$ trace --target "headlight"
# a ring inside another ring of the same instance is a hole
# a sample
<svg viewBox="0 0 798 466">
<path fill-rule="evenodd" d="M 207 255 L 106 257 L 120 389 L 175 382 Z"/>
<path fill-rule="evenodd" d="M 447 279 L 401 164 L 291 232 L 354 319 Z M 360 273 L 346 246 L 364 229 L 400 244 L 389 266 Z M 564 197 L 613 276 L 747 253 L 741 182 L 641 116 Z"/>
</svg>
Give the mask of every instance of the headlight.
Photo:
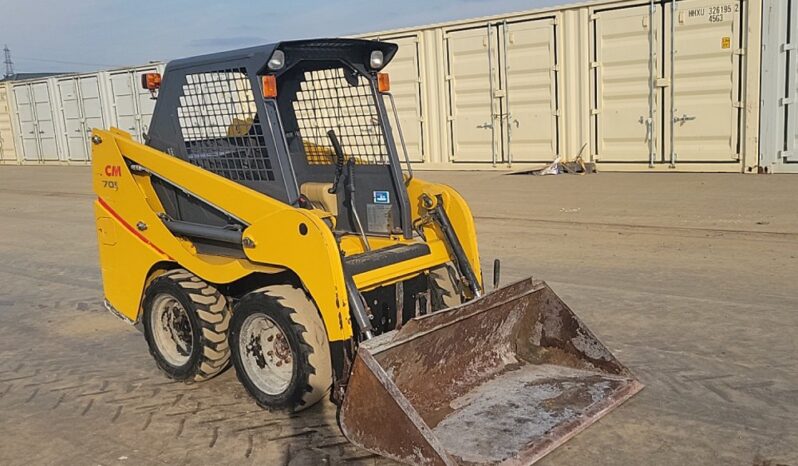
<svg viewBox="0 0 798 466">
<path fill-rule="evenodd" d="M 384 63 L 384 57 L 383 52 L 379 50 L 376 50 L 371 52 L 369 65 L 373 69 L 379 69 L 383 67 Z"/>
<path fill-rule="evenodd" d="M 271 70 L 278 70 L 282 68 L 285 64 L 285 55 L 283 51 L 279 50 L 275 50 L 272 55 L 267 64 L 267 67 Z"/>
</svg>

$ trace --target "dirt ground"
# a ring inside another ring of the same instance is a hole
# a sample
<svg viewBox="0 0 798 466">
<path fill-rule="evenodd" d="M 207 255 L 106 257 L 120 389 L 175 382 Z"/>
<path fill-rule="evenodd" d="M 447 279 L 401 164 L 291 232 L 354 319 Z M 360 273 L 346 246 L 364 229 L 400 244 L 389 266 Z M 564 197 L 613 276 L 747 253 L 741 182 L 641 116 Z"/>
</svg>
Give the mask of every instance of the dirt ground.
<svg viewBox="0 0 798 466">
<path fill-rule="evenodd" d="M 798 235 L 798 177 L 700 174 L 602 174 L 587 176 L 532 177 L 487 173 L 422 173 L 416 175 L 453 184 L 470 201 L 476 220 L 487 277 L 493 257 L 502 258 L 504 283 L 530 275 L 546 280 L 647 387 L 638 395 L 544 459 L 541 465 L 604 464 L 727 464 L 769 466 L 798 464 Z M 389 464 L 348 444 L 336 427 L 333 407 L 327 402 L 295 417 L 264 412 L 248 399 L 231 370 L 208 382 L 192 385 L 170 382 L 158 373 L 140 333 L 103 310 L 91 204 L 90 173 L 87 167 L 2 167 L 0 178 L 0 464 Z"/>
</svg>

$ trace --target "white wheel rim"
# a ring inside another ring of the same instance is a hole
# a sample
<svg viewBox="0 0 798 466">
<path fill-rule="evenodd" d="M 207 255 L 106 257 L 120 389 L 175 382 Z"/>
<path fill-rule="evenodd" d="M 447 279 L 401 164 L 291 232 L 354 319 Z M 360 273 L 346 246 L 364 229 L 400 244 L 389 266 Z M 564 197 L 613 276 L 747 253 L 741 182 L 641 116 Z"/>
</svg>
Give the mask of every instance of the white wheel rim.
<svg viewBox="0 0 798 466">
<path fill-rule="evenodd" d="M 238 343 L 239 352 L 243 367 L 250 380 L 264 393 L 275 396 L 283 394 L 288 388 L 292 380 L 294 369 L 293 354 L 286 335 L 278 325 L 268 316 L 259 313 L 248 316 L 242 326 Z"/>
<path fill-rule="evenodd" d="M 173 366 L 180 367 L 187 363 L 190 358 L 193 345 L 193 333 L 188 313 L 181 303 L 173 296 L 169 294 L 158 294 L 153 301 L 151 317 L 151 327 L 155 344 L 159 352 L 166 361 Z"/>
</svg>

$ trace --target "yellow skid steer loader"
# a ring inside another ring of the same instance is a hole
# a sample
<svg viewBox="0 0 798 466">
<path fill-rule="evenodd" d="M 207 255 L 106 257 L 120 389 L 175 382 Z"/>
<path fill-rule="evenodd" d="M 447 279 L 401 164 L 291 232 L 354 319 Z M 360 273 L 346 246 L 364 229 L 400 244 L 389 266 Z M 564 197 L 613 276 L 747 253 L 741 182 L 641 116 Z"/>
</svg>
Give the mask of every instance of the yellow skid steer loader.
<svg viewBox="0 0 798 466">
<path fill-rule="evenodd" d="M 487 293 L 483 284 L 474 224 L 468 205 L 454 189 L 413 177 L 384 68 L 396 53 L 395 44 L 364 40 L 324 39 L 286 42 L 169 62 L 164 74 L 143 74 L 142 83 L 157 102 L 143 145 L 121 130 L 94 130 L 92 137 L 96 224 L 107 309 L 141 329 L 158 366 L 169 378 L 190 382 L 212 378 L 232 363 L 239 379 L 253 399 L 263 408 L 302 411 L 327 396 L 339 406 L 339 425 L 349 441 L 378 454 L 412 464 L 531 463 L 637 392 L 642 387 L 544 282 L 529 279 Z"/>
</svg>

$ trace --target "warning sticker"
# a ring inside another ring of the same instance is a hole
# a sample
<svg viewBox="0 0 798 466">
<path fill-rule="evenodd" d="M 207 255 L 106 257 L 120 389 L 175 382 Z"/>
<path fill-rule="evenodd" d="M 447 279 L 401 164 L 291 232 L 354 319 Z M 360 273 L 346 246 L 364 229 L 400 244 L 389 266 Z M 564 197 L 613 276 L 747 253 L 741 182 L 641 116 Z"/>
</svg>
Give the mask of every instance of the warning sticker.
<svg viewBox="0 0 798 466">
<path fill-rule="evenodd" d="M 723 37 L 721 41 L 721 45 L 722 49 L 729 49 L 731 46 L 731 38 L 727 36 L 728 37 Z"/>
<path fill-rule="evenodd" d="M 390 231 L 391 215 L 391 205 L 367 204 L 367 228 L 369 232 L 378 233 L 387 233 Z"/>
</svg>

